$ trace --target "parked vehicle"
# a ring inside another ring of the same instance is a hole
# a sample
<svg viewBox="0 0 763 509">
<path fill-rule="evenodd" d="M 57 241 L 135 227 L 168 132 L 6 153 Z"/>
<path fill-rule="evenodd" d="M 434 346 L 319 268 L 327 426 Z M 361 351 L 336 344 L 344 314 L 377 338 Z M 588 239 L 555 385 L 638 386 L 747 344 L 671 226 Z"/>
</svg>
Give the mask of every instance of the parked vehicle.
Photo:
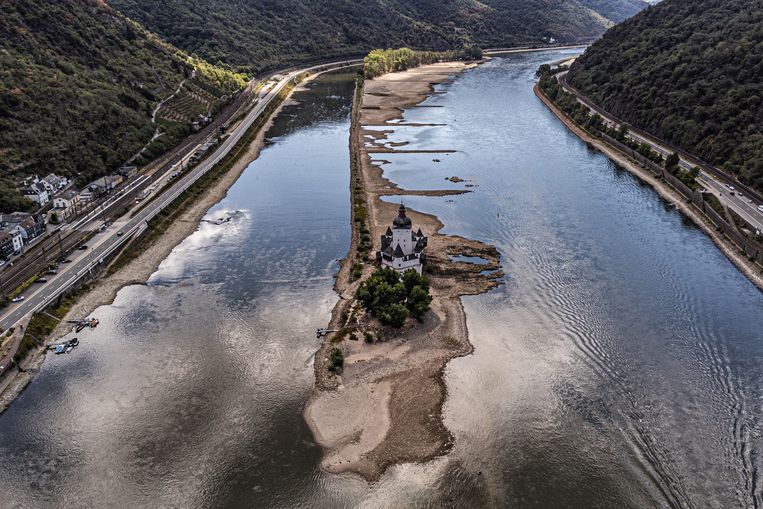
<svg viewBox="0 0 763 509">
<path fill-rule="evenodd" d="M 23 296 L 20 296 L 13 298 L 12 301 L 13 302 L 15 303 L 23 301 L 26 298 Z"/>
<path fill-rule="evenodd" d="M 83 245 L 78 248 L 78 250 L 79 250 L 83 251 L 88 249 L 88 246 L 87 245 Z"/>
<path fill-rule="evenodd" d="M 757 207 L 759 211 L 763 212 L 763 205 L 760 205 Z"/>
</svg>

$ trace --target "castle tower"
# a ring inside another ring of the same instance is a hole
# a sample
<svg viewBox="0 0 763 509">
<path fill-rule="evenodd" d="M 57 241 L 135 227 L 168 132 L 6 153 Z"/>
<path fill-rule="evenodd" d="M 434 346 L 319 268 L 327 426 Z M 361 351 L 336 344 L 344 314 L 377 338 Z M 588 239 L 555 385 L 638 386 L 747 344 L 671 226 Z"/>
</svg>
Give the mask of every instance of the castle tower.
<svg viewBox="0 0 763 509">
<path fill-rule="evenodd" d="M 381 250 L 377 252 L 377 259 L 383 267 L 391 268 L 401 273 L 411 269 L 416 270 L 420 275 L 422 272 L 422 265 L 424 261 L 424 250 L 427 244 L 427 239 L 419 228 L 417 232 L 413 232 L 411 219 L 407 217 L 405 206 L 401 203 L 398 214 L 393 221 L 392 227 L 387 229 L 385 234 L 381 236 Z"/>
</svg>

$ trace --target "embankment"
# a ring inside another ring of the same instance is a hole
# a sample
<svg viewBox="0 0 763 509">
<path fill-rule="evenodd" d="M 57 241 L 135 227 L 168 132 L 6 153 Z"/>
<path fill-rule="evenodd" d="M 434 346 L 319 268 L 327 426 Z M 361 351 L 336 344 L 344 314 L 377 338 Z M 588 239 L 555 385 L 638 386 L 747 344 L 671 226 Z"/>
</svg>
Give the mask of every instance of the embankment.
<svg viewBox="0 0 763 509">
<path fill-rule="evenodd" d="M 614 145 L 591 135 L 579 126 L 550 100 L 536 83 L 534 90 L 537 97 L 564 123 L 567 128 L 582 140 L 599 151 L 644 182 L 650 185 L 663 198 L 675 204 L 676 208 L 707 234 L 730 261 L 759 289 L 763 292 L 763 275 L 759 266 L 749 259 L 748 255 L 726 235 L 735 235 L 729 224 L 711 210 L 704 212 L 707 206 L 703 204 L 703 210 L 698 208 L 696 199 L 692 200 L 691 191 L 686 188 L 682 194 L 676 189 L 682 184 L 676 180 L 674 188 L 659 175 L 665 172 L 656 173 L 658 168 L 651 171 L 646 167 L 647 161 L 639 162 Z M 740 237 L 739 242 L 745 243 Z"/>
<path fill-rule="evenodd" d="M 470 66 L 460 61 L 425 66 L 368 80 L 357 91 L 353 110 L 350 138 L 353 227 L 352 247 L 339 272 L 336 283 L 340 299 L 333 311 L 329 328 L 345 331 L 327 336 L 315 356 L 316 388 L 305 409 L 305 417 L 324 453 L 322 467 L 329 472 L 355 472 L 370 481 L 376 481 L 389 466 L 403 462 L 423 462 L 448 452 L 452 446 L 452 436 L 442 422 L 442 408 L 447 392 L 443 378 L 444 368 L 449 360 L 472 352 L 460 296 L 482 293 L 500 284 L 500 256 L 496 248 L 477 241 L 438 233 L 444 225 L 435 216 L 407 209 L 416 230 L 419 226 L 428 238 L 426 273 L 431 283 L 432 307 L 421 323 L 411 321 L 401 329 L 383 328 L 362 310 L 353 297 L 357 286 L 375 270 L 374 254 L 379 248 L 379 239 L 397 213 L 398 204 L 382 201 L 383 196 L 443 196 L 469 192 L 465 190 L 437 190 L 407 191 L 385 178 L 382 169 L 371 161 L 371 153 L 394 150 L 384 146 L 384 126 L 401 117 L 403 109 L 424 101 L 433 91 L 433 85 L 444 82 Z M 337 346 L 343 350 L 345 362 L 341 375 L 329 371 L 329 352 Z M 480 256 L 488 261 L 487 266 L 453 262 L 450 255 Z M 363 341 L 363 332 L 373 330 L 373 342 Z M 353 342 L 348 331 L 358 332 L 360 339 Z"/>
<path fill-rule="evenodd" d="M 70 332 L 72 325 L 66 321 L 87 316 L 98 307 L 112 303 L 121 288 L 134 284 L 143 284 L 177 245 L 196 230 L 199 222 L 209 209 L 225 197 L 228 190 L 252 161 L 257 158 L 264 144 L 264 138 L 273 120 L 277 115 L 294 89 L 292 84 L 269 106 L 259 120 L 253 124 L 228 156 L 152 221 L 143 236 L 130 242 L 96 280 L 88 285 L 85 292 L 77 292 L 77 298 L 68 306 L 68 311 L 46 338 L 39 338 L 38 346 L 29 352 L 22 364 L 23 370 L 10 370 L 0 382 L 0 412 L 4 410 L 25 388 L 42 366 L 45 355 L 45 345 L 51 338 L 58 338 Z"/>
</svg>

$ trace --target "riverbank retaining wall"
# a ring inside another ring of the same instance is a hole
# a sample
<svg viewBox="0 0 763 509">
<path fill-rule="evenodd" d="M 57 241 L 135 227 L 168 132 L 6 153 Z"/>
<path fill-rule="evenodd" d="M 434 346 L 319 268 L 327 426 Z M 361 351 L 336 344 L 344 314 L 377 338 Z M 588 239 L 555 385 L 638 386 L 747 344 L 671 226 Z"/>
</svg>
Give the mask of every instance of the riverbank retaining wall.
<svg viewBox="0 0 763 509">
<path fill-rule="evenodd" d="M 704 193 L 698 190 L 693 190 L 661 166 L 648 159 L 641 154 L 615 139 L 604 133 L 599 133 L 599 138 L 615 149 L 627 155 L 641 164 L 656 176 L 664 180 L 697 208 L 703 212 L 708 219 L 752 261 L 763 266 L 763 249 L 757 244 L 738 232 L 736 228 L 711 207 L 704 198 Z"/>
</svg>

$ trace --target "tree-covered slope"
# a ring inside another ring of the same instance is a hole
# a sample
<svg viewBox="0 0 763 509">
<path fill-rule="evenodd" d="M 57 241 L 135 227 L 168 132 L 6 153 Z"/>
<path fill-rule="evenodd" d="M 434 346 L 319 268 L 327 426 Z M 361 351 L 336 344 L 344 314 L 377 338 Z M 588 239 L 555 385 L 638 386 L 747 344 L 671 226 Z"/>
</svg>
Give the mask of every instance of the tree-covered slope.
<svg viewBox="0 0 763 509">
<path fill-rule="evenodd" d="M 612 22 L 619 23 L 631 17 L 649 6 L 645 1 L 641 0 L 580 0 L 582 4 L 606 18 Z"/>
<path fill-rule="evenodd" d="M 418 49 L 443 50 L 473 42 L 485 47 L 544 42 L 544 37 L 566 42 L 595 37 L 604 32 L 610 22 L 578 0 L 248 0 L 109 0 L 110 4 L 177 46 L 210 61 L 249 72 L 272 68 L 288 63 L 342 55 L 364 53 L 373 48 L 407 46 Z M 640 0 L 582 0 L 605 6 L 619 17 L 627 16 Z"/>
<path fill-rule="evenodd" d="M 2 193 L 9 208 L 19 205 L 12 196 L 15 185 L 23 176 L 37 173 L 42 176 L 52 172 L 85 179 L 112 171 L 149 141 L 154 133 L 151 114 L 158 100 L 169 95 L 197 67 L 197 83 L 211 90 L 232 91 L 244 84 L 240 77 L 192 59 L 163 42 L 103 3 L 95 0 L 0 0 L 2 11 L 0 18 L 0 177 L 3 183 Z"/>
<path fill-rule="evenodd" d="M 742 180 L 763 191 L 763 15 L 763 0 L 665 0 L 610 30 L 575 62 L 569 73 L 570 82 L 606 110 L 631 123 L 738 175 Z"/>
</svg>

